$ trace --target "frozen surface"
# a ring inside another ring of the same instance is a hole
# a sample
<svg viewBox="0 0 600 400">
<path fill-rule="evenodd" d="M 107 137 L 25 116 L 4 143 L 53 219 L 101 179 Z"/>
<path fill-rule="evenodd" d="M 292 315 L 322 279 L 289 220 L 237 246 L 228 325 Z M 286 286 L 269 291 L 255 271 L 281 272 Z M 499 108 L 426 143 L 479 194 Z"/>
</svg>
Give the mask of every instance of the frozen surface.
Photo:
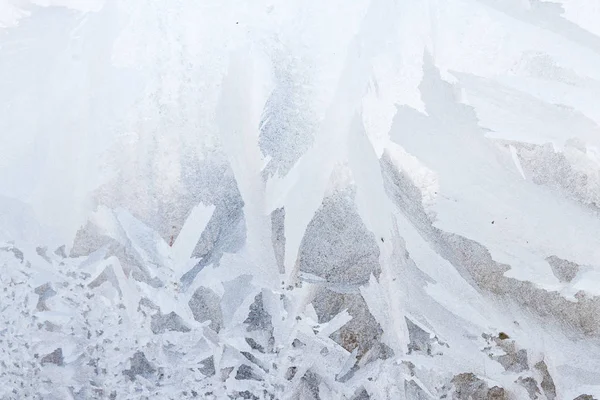
<svg viewBox="0 0 600 400">
<path fill-rule="evenodd" d="M 300 1 L 0 0 L 0 399 L 215 399 L 366 400 L 497 399 L 586 400 L 600 398 L 600 29 L 600 7 L 596 0 L 410 0 Z"/>
</svg>

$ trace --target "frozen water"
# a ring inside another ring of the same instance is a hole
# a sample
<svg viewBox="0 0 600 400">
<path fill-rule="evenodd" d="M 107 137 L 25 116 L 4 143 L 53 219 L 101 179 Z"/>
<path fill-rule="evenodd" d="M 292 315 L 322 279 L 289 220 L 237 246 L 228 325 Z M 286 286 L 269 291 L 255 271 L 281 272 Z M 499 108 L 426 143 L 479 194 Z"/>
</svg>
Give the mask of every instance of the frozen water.
<svg viewBox="0 0 600 400">
<path fill-rule="evenodd" d="M 0 0 L 0 399 L 242 399 L 355 400 L 504 399 L 587 400 L 600 398 L 600 50 L 600 7 L 596 0 L 340 0 L 174 1 L 128 0 Z"/>
</svg>

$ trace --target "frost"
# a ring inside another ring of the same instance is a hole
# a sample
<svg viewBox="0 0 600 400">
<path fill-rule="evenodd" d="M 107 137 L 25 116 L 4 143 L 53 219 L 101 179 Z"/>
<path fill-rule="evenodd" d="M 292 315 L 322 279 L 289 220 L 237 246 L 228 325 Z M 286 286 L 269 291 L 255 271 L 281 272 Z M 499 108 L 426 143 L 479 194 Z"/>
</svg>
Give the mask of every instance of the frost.
<svg viewBox="0 0 600 400">
<path fill-rule="evenodd" d="M 595 26 L 600 10 L 589 1 L 420 1 L 408 0 L 202 2 L 28 0 L 0 2 L 0 84 L 0 399 L 130 399 L 375 400 L 490 399 L 586 400 L 600 397 L 600 270 L 600 106 L 600 40 Z"/>
</svg>

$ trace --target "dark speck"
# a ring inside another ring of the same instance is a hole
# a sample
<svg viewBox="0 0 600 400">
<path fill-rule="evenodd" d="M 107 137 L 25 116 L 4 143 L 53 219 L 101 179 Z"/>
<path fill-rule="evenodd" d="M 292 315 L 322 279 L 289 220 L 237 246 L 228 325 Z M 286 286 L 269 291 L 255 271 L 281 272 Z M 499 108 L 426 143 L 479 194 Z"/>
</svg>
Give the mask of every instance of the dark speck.
<svg viewBox="0 0 600 400">
<path fill-rule="evenodd" d="M 496 221 L 492 221 L 491 224 L 494 224 L 495 222 Z"/>
</svg>

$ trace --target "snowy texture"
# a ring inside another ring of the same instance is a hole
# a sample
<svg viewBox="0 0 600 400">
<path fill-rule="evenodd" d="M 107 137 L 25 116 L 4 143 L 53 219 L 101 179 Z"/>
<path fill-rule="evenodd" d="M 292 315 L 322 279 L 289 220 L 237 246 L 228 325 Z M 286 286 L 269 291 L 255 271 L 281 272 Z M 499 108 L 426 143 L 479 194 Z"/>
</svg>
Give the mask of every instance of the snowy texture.
<svg viewBox="0 0 600 400">
<path fill-rule="evenodd" d="M 586 400 L 600 398 L 600 32 L 600 8 L 595 0 L 410 0 L 300 1 L 0 0 L 0 399 L 135 399 L 372 400 L 493 399 Z"/>
</svg>

